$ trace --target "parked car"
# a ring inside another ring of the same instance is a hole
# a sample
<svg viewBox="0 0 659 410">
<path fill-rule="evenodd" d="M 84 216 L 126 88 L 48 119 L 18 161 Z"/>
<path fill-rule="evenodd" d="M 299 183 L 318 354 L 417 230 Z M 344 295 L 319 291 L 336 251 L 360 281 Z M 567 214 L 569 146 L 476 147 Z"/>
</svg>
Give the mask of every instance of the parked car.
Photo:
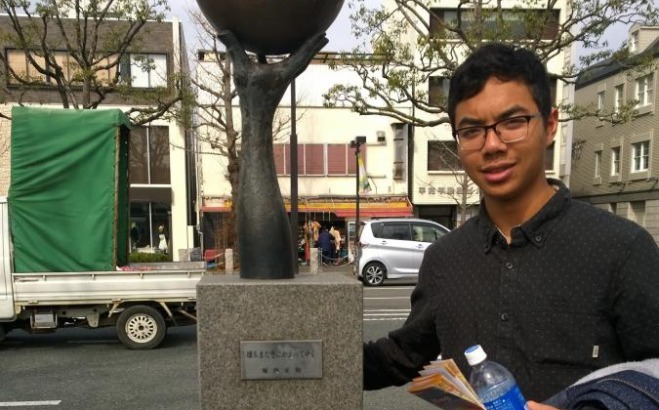
<svg viewBox="0 0 659 410">
<path fill-rule="evenodd" d="M 362 222 L 357 247 L 355 264 L 357 277 L 367 286 L 380 286 L 385 280 L 406 278 L 413 279 L 418 279 L 418 274 L 425 250 L 430 244 L 449 231 L 446 227 L 433 221 L 413 218 L 387 218 L 385 219 L 376 219 Z"/>
</svg>

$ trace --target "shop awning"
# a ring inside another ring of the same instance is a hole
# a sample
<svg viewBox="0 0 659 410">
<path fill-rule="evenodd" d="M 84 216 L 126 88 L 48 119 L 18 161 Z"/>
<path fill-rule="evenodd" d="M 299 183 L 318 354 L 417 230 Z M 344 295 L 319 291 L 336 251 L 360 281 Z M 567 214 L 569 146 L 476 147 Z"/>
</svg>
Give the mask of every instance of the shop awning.
<svg viewBox="0 0 659 410">
<path fill-rule="evenodd" d="M 411 207 L 407 208 L 386 208 L 382 207 L 376 208 L 362 208 L 360 204 L 360 218 L 364 218 L 385 217 L 408 217 L 413 216 L 413 212 Z M 356 209 L 350 210 L 343 210 L 334 212 L 337 217 L 346 218 L 356 218 Z"/>
<path fill-rule="evenodd" d="M 360 217 L 402 217 L 413 216 L 413 208 L 407 197 L 391 197 L 387 196 L 377 197 L 370 196 L 365 198 L 360 198 Z M 356 203 L 355 198 L 349 198 L 343 197 L 339 199 L 327 198 L 300 198 L 298 202 L 298 213 L 332 213 L 341 218 L 355 218 L 356 214 Z M 201 212 L 230 212 L 230 206 L 216 206 L 218 205 L 214 206 L 202 206 Z M 285 198 L 285 203 L 286 211 L 290 213 L 291 207 L 289 198 Z"/>
<path fill-rule="evenodd" d="M 202 206 L 200 210 L 201 210 L 201 212 L 213 213 L 213 212 L 217 213 L 221 213 L 226 212 L 227 214 L 231 210 L 230 206 Z"/>
</svg>

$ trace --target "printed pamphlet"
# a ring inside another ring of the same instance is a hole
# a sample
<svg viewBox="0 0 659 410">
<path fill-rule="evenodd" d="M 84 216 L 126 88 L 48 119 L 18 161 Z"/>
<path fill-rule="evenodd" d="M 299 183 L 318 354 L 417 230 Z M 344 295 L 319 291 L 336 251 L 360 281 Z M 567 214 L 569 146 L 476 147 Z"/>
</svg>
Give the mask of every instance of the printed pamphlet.
<svg viewBox="0 0 659 410">
<path fill-rule="evenodd" d="M 425 369 L 419 372 L 420 376 L 414 379 L 408 391 L 444 410 L 485 410 L 484 406 L 473 389 L 455 363 L 453 359 L 433 361 L 423 368 Z"/>
</svg>

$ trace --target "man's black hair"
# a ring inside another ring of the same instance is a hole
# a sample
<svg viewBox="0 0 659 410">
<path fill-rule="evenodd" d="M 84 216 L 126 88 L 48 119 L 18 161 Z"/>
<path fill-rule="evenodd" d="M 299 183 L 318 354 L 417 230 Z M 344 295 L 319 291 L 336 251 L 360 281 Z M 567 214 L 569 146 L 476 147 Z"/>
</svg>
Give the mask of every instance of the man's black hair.
<svg viewBox="0 0 659 410">
<path fill-rule="evenodd" d="M 490 78 L 494 77 L 502 81 L 519 81 L 527 85 L 545 121 L 548 119 L 552 108 L 549 76 L 544 65 L 533 52 L 525 49 L 499 43 L 488 43 L 475 50 L 457 69 L 451 79 L 448 100 L 448 112 L 452 128 L 455 130 L 455 113 L 457 104 L 478 94 Z"/>
</svg>

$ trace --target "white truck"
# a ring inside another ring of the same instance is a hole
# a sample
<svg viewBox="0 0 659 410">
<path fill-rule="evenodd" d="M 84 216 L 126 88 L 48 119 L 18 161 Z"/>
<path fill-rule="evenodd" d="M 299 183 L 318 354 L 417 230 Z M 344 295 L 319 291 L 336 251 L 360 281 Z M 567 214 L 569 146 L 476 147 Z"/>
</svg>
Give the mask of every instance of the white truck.
<svg viewBox="0 0 659 410">
<path fill-rule="evenodd" d="M 205 273 L 203 269 L 193 270 L 137 270 L 115 271 L 12 273 L 12 246 L 10 234 L 7 197 L 0 197 L 0 342 L 8 331 L 19 329 L 35 333 L 53 331 L 58 328 L 79 326 L 89 328 L 114 326 L 119 340 L 130 349 L 148 349 L 156 347 L 163 341 L 168 326 L 196 324 L 196 284 Z"/>
<path fill-rule="evenodd" d="M 61 327 L 78 326 L 92 328 L 115 326 L 119 340 L 132 349 L 149 349 L 158 346 L 165 336 L 167 326 L 195 323 L 196 285 L 205 272 L 202 264 L 188 270 L 144 269 L 130 265 L 129 227 L 130 223 L 130 160 L 139 157 L 139 149 L 132 147 L 129 118 L 119 110 L 75 110 L 18 106 L 12 108 L 10 155 L 10 184 L 7 197 L 0 198 L 0 342 L 14 328 L 36 333 L 52 331 Z"/>
</svg>

